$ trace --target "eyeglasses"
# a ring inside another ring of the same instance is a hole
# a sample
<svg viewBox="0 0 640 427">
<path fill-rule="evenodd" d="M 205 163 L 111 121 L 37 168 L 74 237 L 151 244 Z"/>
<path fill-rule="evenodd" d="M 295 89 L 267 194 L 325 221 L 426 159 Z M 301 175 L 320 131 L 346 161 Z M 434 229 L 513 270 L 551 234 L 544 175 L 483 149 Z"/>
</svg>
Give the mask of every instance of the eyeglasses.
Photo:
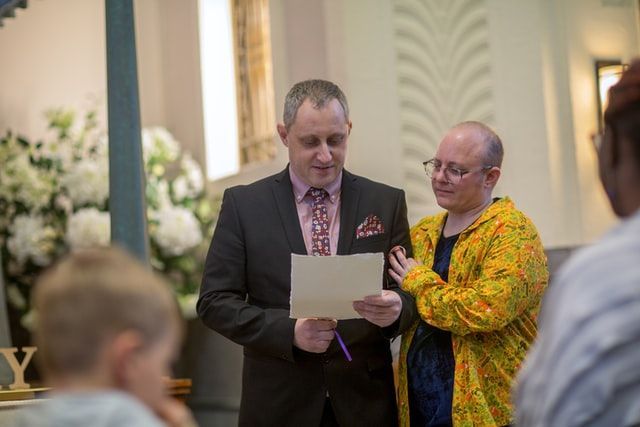
<svg viewBox="0 0 640 427">
<path fill-rule="evenodd" d="M 446 167 L 442 168 L 441 162 L 440 162 L 435 159 L 431 159 L 422 163 L 425 170 L 426 176 L 432 179 L 433 175 L 441 170 L 443 170 L 446 181 L 451 184 L 458 184 L 462 179 L 464 175 L 476 172 L 485 171 L 490 169 L 494 166 L 483 166 L 479 169 L 475 170 L 468 170 L 452 167 Z"/>
</svg>

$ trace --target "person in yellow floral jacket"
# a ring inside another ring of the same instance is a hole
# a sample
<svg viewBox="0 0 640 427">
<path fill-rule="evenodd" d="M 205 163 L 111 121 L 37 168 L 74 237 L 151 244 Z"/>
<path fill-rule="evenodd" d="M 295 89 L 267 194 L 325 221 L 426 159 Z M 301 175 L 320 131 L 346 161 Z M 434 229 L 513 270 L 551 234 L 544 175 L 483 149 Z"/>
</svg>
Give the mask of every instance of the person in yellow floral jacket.
<svg viewBox="0 0 640 427">
<path fill-rule="evenodd" d="M 538 233 L 530 219 L 517 209 L 509 198 L 492 198 L 492 192 L 500 176 L 503 151 L 501 140 L 490 128 L 479 122 L 464 122 L 452 128 L 440 143 L 435 158 L 423 163 L 439 206 L 447 211 L 424 218 L 411 229 L 414 258 L 406 258 L 402 249 L 390 254 L 391 276 L 415 298 L 420 318 L 403 336 L 400 355 L 398 394 L 400 426 L 505 426 L 513 421 L 513 409 L 510 403 L 510 392 L 514 376 L 536 334 L 536 316 L 548 279 L 546 259 Z"/>
</svg>

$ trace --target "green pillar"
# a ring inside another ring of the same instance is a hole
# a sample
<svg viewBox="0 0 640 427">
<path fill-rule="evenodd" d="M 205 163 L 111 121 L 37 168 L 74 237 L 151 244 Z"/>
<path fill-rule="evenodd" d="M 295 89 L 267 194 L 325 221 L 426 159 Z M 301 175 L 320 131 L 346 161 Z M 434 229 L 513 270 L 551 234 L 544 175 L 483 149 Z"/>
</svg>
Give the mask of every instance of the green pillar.
<svg viewBox="0 0 640 427">
<path fill-rule="evenodd" d="M 108 97 L 109 167 L 111 234 L 112 242 L 122 246 L 147 264 L 149 257 L 149 249 L 146 222 L 145 180 L 142 155 L 134 21 L 132 0 L 106 0 L 107 83 Z"/>
</svg>

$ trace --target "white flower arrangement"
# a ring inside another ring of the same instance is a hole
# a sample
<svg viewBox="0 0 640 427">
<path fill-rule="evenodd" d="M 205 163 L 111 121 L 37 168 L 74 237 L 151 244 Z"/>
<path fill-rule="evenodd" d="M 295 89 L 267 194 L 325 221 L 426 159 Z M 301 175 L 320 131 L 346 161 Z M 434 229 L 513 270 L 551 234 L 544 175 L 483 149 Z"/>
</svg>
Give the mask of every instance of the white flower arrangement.
<svg viewBox="0 0 640 427">
<path fill-rule="evenodd" d="M 53 134 L 43 142 L 33 143 L 10 132 L 0 140 L 0 247 L 9 303 L 13 311 L 21 315 L 23 326 L 31 319 L 29 298 L 31 285 L 42 270 L 66 252 L 87 247 L 108 245 L 110 240 L 108 157 L 108 138 L 98 129 L 94 112 L 87 113 L 79 126 L 72 111 L 52 110 L 46 114 Z M 203 237 L 212 233 L 220 200 L 205 193 L 204 176 L 198 163 L 188 154 L 181 151 L 180 145 L 165 128 L 155 127 L 143 130 L 142 135 L 144 165 L 147 179 L 146 194 L 152 266 L 171 282 L 185 314 L 192 315 L 201 277 L 207 243 Z"/>
<path fill-rule="evenodd" d="M 143 156 L 145 163 L 166 164 L 177 160 L 180 155 L 180 148 L 179 144 L 167 130 L 161 127 L 143 128 L 142 135 L 142 142 Z"/>
<path fill-rule="evenodd" d="M 73 164 L 62 179 L 62 185 L 67 188 L 69 197 L 75 207 L 90 205 L 100 206 L 104 204 L 109 194 L 108 159 L 104 158 L 98 159 L 82 159 Z"/>
<path fill-rule="evenodd" d="M 30 160 L 27 153 L 21 153 L 2 162 L 3 167 L 0 170 L 0 182 L 2 182 L 2 186 L 0 186 L 0 196 L 9 201 L 33 207 L 37 210 L 44 207 L 48 202 L 49 195 L 53 190 L 53 180 L 49 173 L 31 167 Z"/>
<path fill-rule="evenodd" d="M 68 221 L 65 239 L 71 250 L 83 249 L 100 246 L 105 246 L 109 245 L 110 239 L 110 217 L 108 212 L 99 211 L 95 208 L 85 208 L 79 210 L 71 215 Z"/>
<path fill-rule="evenodd" d="M 54 228 L 49 226 L 45 226 L 43 217 L 39 215 L 27 215 L 23 214 L 15 217 L 13 224 L 13 229 L 11 234 L 7 241 L 7 246 L 8 250 L 13 256 L 19 267 L 24 266 L 29 259 L 36 265 L 42 267 L 49 265 L 51 262 L 55 247 L 56 232 Z"/>
<path fill-rule="evenodd" d="M 183 207 L 177 206 L 165 206 L 160 210 L 155 212 L 153 219 L 157 224 L 152 229 L 154 238 L 162 253 L 171 256 L 179 255 L 197 246 L 202 242 L 203 238 L 201 229 L 197 219 L 193 212 Z"/>
</svg>

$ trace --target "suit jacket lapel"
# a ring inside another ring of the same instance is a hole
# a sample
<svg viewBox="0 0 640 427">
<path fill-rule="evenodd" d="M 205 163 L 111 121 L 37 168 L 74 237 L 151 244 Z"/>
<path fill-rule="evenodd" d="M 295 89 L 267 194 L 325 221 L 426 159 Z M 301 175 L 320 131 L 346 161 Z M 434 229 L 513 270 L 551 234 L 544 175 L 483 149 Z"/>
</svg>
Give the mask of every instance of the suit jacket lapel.
<svg viewBox="0 0 640 427">
<path fill-rule="evenodd" d="M 357 178 L 343 169 L 343 174 L 341 190 L 340 211 L 340 227 L 337 251 L 338 255 L 344 255 L 349 254 L 355 231 L 357 210 L 359 198 L 359 188 L 356 184 Z"/>
<path fill-rule="evenodd" d="M 276 200 L 276 204 L 284 230 L 293 253 L 306 255 L 307 253 L 301 229 L 294 198 L 292 186 L 287 167 L 283 172 L 277 175 L 273 187 L 273 193 Z"/>
</svg>

